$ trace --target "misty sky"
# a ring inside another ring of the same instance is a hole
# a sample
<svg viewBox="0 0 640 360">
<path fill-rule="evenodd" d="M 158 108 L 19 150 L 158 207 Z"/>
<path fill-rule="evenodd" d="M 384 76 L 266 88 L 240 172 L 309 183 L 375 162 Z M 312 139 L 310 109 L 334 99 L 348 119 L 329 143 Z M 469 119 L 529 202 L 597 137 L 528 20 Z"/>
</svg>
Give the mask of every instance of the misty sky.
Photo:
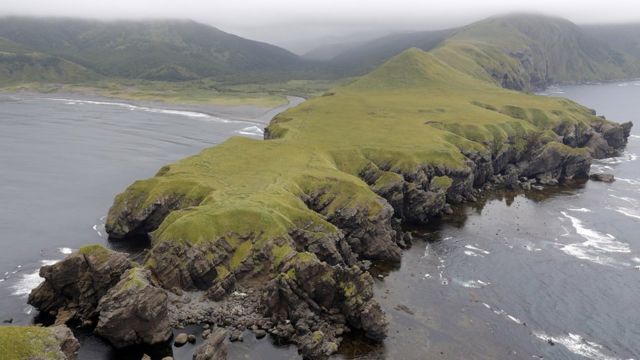
<svg viewBox="0 0 640 360">
<path fill-rule="evenodd" d="M 300 53 L 319 44 L 373 37 L 396 31 L 438 29 L 462 25 L 495 14 L 518 11 L 540 12 L 565 17 L 577 23 L 640 22 L 640 0 L 402 0 L 224 0 L 0 0 L 0 15 L 70 16 L 111 19 L 120 18 L 190 18 L 248 38 L 270 42 Z"/>
</svg>

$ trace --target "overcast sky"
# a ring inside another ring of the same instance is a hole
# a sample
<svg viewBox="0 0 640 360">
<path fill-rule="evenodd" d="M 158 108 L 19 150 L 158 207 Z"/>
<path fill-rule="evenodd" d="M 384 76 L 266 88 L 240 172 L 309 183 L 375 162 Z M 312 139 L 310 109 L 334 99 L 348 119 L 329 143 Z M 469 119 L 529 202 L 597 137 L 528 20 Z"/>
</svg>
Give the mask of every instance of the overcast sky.
<svg viewBox="0 0 640 360">
<path fill-rule="evenodd" d="M 436 29 L 457 26 L 495 14 L 518 11 L 540 12 L 565 17 L 578 23 L 640 22 L 640 0 L 389 0 L 180 0 L 0 0 L 0 15 L 70 16 L 111 19 L 120 18 L 188 18 L 215 26 L 223 30 L 254 39 L 272 42 L 299 52 L 320 42 L 338 41 L 341 35 L 353 39 L 379 35 L 393 31 Z"/>
</svg>

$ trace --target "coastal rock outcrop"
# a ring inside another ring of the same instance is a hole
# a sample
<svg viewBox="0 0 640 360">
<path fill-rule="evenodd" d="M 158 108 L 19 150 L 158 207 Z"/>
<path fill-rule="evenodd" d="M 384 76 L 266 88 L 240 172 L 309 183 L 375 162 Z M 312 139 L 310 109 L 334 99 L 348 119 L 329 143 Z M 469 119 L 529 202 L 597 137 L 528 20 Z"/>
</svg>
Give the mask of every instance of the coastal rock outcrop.
<svg viewBox="0 0 640 360">
<path fill-rule="evenodd" d="M 105 338 L 118 348 L 136 344 L 155 344 L 168 340 L 171 335 L 167 311 L 168 298 L 165 290 L 158 286 L 148 270 L 133 265 L 126 254 L 109 250 L 99 245 L 90 245 L 82 248 L 56 264 L 43 267 L 40 272 L 45 281 L 30 293 L 28 302 L 41 311 L 56 317 L 56 324 L 63 324 L 73 320 L 90 328 L 95 327 L 95 333 Z"/>
<path fill-rule="evenodd" d="M 83 323 L 94 324 L 99 314 L 97 308 L 100 300 L 120 279 L 120 275 L 133 266 L 126 254 L 117 252 L 111 251 L 99 245 L 90 245 L 81 248 L 61 261 L 53 265 L 45 266 L 40 269 L 40 275 L 45 281 L 31 292 L 27 302 L 43 312 L 52 316 L 60 317 L 63 323 L 73 319 Z"/>
<path fill-rule="evenodd" d="M 150 272 L 138 267 L 127 270 L 122 276 L 121 280 L 103 296 L 97 307 L 99 314 L 99 320 L 94 332 L 105 338 L 115 346 L 119 348 L 138 344 L 146 344 L 151 345 L 167 341 L 171 336 L 171 328 L 169 322 L 167 310 L 168 304 L 168 298 L 166 291 L 157 286 L 151 278 Z"/>
</svg>

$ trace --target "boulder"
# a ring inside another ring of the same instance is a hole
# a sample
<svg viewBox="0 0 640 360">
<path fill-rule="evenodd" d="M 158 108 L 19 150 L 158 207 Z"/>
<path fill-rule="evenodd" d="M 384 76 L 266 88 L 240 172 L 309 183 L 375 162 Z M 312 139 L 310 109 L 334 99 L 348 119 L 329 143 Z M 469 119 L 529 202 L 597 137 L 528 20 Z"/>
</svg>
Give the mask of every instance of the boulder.
<svg viewBox="0 0 640 360">
<path fill-rule="evenodd" d="M 180 347 L 184 345 L 188 342 L 188 334 L 184 333 L 181 333 L 177 335 L 174 340 L 174 344 L 176 347 Z"/>
<path fill-rule="evenodd" d="M 97 305 L 103 295 L 119 281 L 122 274 L 133 266 L 126 254 L 109 250 L 99 245 L 90 245 L 81 248 L 63 260 L 53 265 L 43 266 L 40 270 L 40 275 L 45 281 L 32 291 L 27 302 L 42 312 L 59 317 L 57 324 L 62 324 L 72 319 L 90 323 L 97 318 Z"/>
<path fill-rule="evenodd" d="M 223 329 L 218 328 L 213 330 L 213 331 L 204 343 L 204 344 L 197 349 L 193 356 L 193 360 L 225 360 L 227 357 L 227 346 L 224 342 L 227 335 Z"/>
<path fill-rule="evenodd" d="M 155 344 L 167 341 L 171 336 L 171 329 L 168 314 L 168 294 L 151 279 L 150 271 L 137 267 L 131 269 L 124 273 L 121 279 L 100 301 L 98 305 L 99 319 L 95 333 L 105 338 L 115 346 L 120 348 L 136 344 Z"/>
<path fill-rule="evenodd" d="M 614 175 L 606 173 L 593 173 L 595 174 L 590 174 L 589 179 L 593 181 L 605 182 L 606 183 L 611 183 L 615 181 Z"/>
</svg>

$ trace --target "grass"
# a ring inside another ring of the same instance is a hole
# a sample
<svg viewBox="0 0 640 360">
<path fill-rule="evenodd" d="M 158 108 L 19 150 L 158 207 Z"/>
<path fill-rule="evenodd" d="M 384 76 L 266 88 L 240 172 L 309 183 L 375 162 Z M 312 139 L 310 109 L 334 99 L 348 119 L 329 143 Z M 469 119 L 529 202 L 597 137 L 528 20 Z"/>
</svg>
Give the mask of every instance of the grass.
<svg viewBox="0 0 640 360">
<path fill-rule="evenodd" d="M 466 153 L 492 154 L 511 143 L 523 152 L 531 139 L 547 139 L 551 129 L 561 124 L 588 124 L 602 120 L 592 115 L 589 110 L 565 99 L 538 96 L 504 89 L 496 85 L 486 74 L 474 75 L 476 71 L 482 72 L 480 61 L 464 51 L 456 54 L 452 65 L 447 62 L 449 53 L 460 51 L 458 47 L 450 48 L 446 46 L 428 53 L 413 48 L 397 56 L 366 76 L 333 89 L 277 116 L 268 127 L 272 140 L 260 141 L 237 137 L 166 167 L 155 177 L 135 183 L 117 199 L 106 222 L 113 222 L 123 210 L 143 215 L 151 205 L 170 196 L 190 199 L 170 213 L 152 234 L 153 243 L 171 242 L 194 246 L 213 243 L 224 237 L 234 248 L 228 268 L 232 272 L 247 258 L 267 249 L 276 268 L 297 245 L 290 235 L 293 230 L 302 229 L 320 238 L 339 230 L 326 219 L 339 212 L 354 210 L 375 219 L 385 203 L 359 176 L 365 168 L 383 169 L 383 174 L 374 185 L 374 189 L 391 185 L 425 165 L 452 170 L 463 170 L 468 168 Z M 446 190 L 454 181 L 445 176 L 431 179 L 433 187 Z M 310 208 L 307 201 L 311 197 L 321 209 Z M 462 71 L 457 66 L 471 64 Z M 567 150 L 558 144 L 560 151 Z"/>
<path fill-rule="evenodd" d="M 55 360 L 64 360 L 65 356 L 59 350 L 59 344 L 52 333 L 51 329 L 43 327 L 27 326 L 0 326 L 0 355 L 3 359 L 22 360 L 38 359 Z"/>
<path fill-rule="evenodd" d="M 88 245 L 81 247 L 78 251 L 79 254 L 95 257 L 98 261 L 102 262 L 107 260 L 111 251 L 98 244 L 91 244 L 93 245 Z"/>
</svg>

